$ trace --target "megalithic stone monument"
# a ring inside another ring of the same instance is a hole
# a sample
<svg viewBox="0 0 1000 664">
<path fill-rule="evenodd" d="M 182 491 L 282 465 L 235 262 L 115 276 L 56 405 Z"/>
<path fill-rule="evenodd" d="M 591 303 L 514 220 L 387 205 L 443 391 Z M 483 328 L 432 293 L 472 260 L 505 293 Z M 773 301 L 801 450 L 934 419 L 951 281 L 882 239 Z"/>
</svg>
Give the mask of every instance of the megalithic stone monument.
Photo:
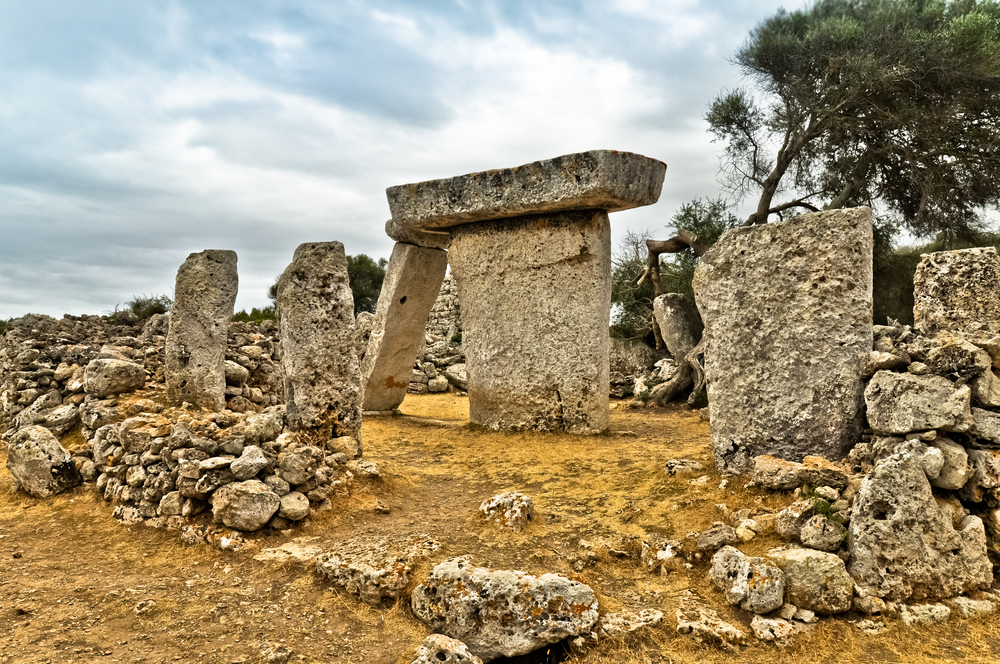
<svg viewBox="0 0 1000 664">
<path fill-rule="evenodd" d="M 704 321 L 705 363 L 715 464 L 720 472 L 743 474 L 752 470 L 754 456 L 766 454 L 800 462 L 807 454 L 839 460 L 860 440 L 865 421 L 861 367 L 872 349 L 872 213 L 868 207 L 805 214 L 783 221 L 728 230 L 701 259 L 696 269 L 693 284 L 698 308 Z"/>
<path fill-rule="evenodd" d="M 294 253 L 292 261 L 278 280 L 277 291 L 282 364 L 285 375 L 286 421 L 291 430 L 316 435 L 323 441 L 345 436 L 361 441 L 361 378 L 358 360 L 354 345 L 355 326 L 353 294 L 350 289 L 345 250 L 341 242 L 301 243 Z"/>
<path fill-rule="evenodd" d="M 654 204 L 658 199 L 667 165 L 635 153 L 593 150 L 510 168 L 388 188 L 387 192 L 394 228 L 425 232 L 450 231 L 449 261 L 458 285 L 468 377 L 471 422 L 496 430 L 526 429 L 596 434 L 607 429 L 609 389 L 609 325 L 611 285 L 609 212 Z"/>
<path fill-rule="evenodd" d="M 191 254 L 177 272 L 174 302 L 171 310 L 165 350 L 165 369 L 168 400 L 177 405 L 187 402 L 216 412 L 225 409 L 225 361 L 229 324 L 232 318 L 238 289 L 237 254 L 229 250 L 208 250 Z"/>
<path fill-rule="evenodd" d="M 400 226 L 390 219 L 386 224 L 386 234 L 396 242 L 389 260 L 361 370 L 365 412 L 394 411 L 404 400 L 417 353 L 422 345 L 426 323 L 447 271 L 450 236 L 445 232 L 427 232 Z"/>
</svg>

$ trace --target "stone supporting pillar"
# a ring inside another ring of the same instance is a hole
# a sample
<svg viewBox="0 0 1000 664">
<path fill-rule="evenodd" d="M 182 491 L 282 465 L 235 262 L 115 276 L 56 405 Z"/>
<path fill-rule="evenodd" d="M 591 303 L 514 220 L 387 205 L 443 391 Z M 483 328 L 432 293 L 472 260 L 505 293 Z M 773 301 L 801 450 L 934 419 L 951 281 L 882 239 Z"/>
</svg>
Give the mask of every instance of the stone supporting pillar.
<svg viewBox="0 0 1000 664">
<path fill-rule="evenodd" d="M 281 359 L 285 375 L 286 421 L 290 429 L 315 435 L 324 441 L 346 435 L 361 441 L 361 376 L 354 344 L 354 304 L 349 282 L 344 246 L 339 242 L 304 243 L 295 250 L 293 260 L 279 279 L 277 291 L 281 345 Z"/>
<path fill-rule="evenodd" d="M 586 210 L 463 225 L 455 228 L 450 252 L 452 268 L 458 282 L 472 421 L 488 428 L 508 430 L 526 429 L 594 434 L 604 431 L 608 425 L 611 280 L 610 275 L 610 225 L 606 211 Z"/>
<path fill-rule="evenodd" d="M 628 152 L 595 151 L 564 156 L 516 167 L 388 188 L 393 228 L 430 232 L 451 231 L 449 259 L 458 283 L 472 422 L 486 427 L 503 430 L 527 429 L 597 434 L 608 425 L 610 281 L 610 230 L 607 213 L 657 202 L 666 168 L 664 163 Z"/>
<path fill-rule="evenodd" d="M 361 371 L 364 388 L 364 410 L 369 411 L 386 411 L 396 409 L 404 400 L 417 353 L 423 341 L 424 329 L 446 273 L 448 264 L 448 253 L 440 249 L 422 247 L 398 241 L 394 247 L 387 267 Z"/>
<path fill-rule="evenodd" d="M 177 272 L 174 300 L 170 315 L 165 352 L 165 369 L 168 400 L 176 406 L 186 402 L 215 411 L 225 409 L 225 357 L 229 324 L 232 318 L 238 289 L 237 253 L 227 250 L 207 250 L 191 254 Z"/>
<path fill-rule="evenodd" d="M 705 326 L 705 370 L 711 414 L 711 431 L 716 466 L 720 472 L 748 473 L 756 456 L 766 454 L 800 462 L 808 454 L 839 460 L 860 439 L 864 421 L 862 366 L 872 349 L 872 221 L 868 207 L 806 214 L 785 221 L 728 230 L 700 261 L 694 276 L 695 298 Z"/>
</svg>

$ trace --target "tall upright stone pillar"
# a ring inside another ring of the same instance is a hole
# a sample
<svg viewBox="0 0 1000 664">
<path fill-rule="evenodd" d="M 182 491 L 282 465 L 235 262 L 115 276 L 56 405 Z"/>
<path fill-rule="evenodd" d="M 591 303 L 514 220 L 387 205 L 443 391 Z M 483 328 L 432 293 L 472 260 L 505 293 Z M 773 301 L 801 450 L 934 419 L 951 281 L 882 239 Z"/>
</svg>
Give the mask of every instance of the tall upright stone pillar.
<svg viewBox="0 0 1000 664">
<path fill-rule="evenodd" d="M 361 371 L 364 385 L 364 410 L 369 411 L 386 411 L 396 409 L 404 400 L 416 356 L 422 343 L 425 326 L 447 270 L 449 253 L 440 249 L 424 247 L 398 241 L 391 254 L 379 298 Z"/>
<path fill-rule="evenodd" d="M 604 431 L 608 425 L 610 280 L 610 227 L 607 213 L 656 203 L 667 166 L 661 162 L 628 152 L 592 151 L 532 163 L 523 166 L 388 188 L 387 195 L 395 226 L 423 231 L 450 230 L 449 260 L 458 283 L 472 422 L 499 431 L 525 429 L 595 434 Z"/>
<path fill-rule="evenodd" d="M 864 421 L 862 365 L 872 349 L 872 215 L 868 207 L 805 214 L 785 221 L 728 230 L 701 259 L 693 277 L 696 301 L 704 323 L 705 369 L 711 413 L 711 431 L 716 465 L 720 472 L 744 473 L 751 470 L 754 456 L 766 454 L 797 461 L 810 454 L 838 460 L 860 439 Z"/>
<path fill-rule="evenodd" d="M 354 344 L 354 304 L 349 282 L 344 246 L 339 242 L 304 243 L 296 249 L 292 261 L 278 281 L 277 300 L 280 317 L 281 359 L 285 375 L 286 421 L 292 430 L 311 433 L 323 440 L 344 436 L 361 440 L 361 376 Z"/>
<path fill-rule="evenodd" d="M 177 405 L 187 402 L 216 412 L 225 409 L 225 356 L 229 325 L 232 318 L 238 289 L 237 254 L 229 250 L 207 250 L 191 254 L 177 272 L 174 300 L 170 315 L 165 352 L 165 369 L 168 400 Z"/>
</svg>

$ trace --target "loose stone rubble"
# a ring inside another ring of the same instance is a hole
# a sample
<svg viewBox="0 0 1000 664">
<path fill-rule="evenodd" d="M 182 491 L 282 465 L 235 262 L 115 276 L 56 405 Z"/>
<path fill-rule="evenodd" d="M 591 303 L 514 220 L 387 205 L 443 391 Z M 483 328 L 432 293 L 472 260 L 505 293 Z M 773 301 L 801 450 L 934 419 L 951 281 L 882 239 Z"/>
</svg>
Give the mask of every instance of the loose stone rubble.
<svg viewBox="0 0 1000 664">
<path fill-rule="evenodd" d="M 534 504 L 531 498 L 518 492 L 509 492 L 497 495 L 482 503 L 479 509 L 486 519 L 516 532 L 521 532 L 535 516 Z"/>
<path fill-rule="evenodd" d="M 598 601 L 589 586 L 555 574 L 545 574 L 539 577 L 516 571 L 492 570 L 473 566 L 468 558 L 451 558 L 436 566 L 428 578 L 413 591 L 411 603 L 414 615 L 432 629 L 464 642 L 472 652 L 486 662 L 501 657 L 510 657 L 527 654 L 543 646 L 589 631 L 598 619 Z"/>
<path fill-rule="evenodd" d="M 316 559 L 317 572 L 323 577 L 373 606 L 380 607 L 385 599 L 395 601 L 409 584 L 409 573 L 415 561 L 432 553 L 441 546 L 427 535 L 420 537 L 403 538 L 358 536 L 340 545 L 336 550 L 320 554 Z"/>
</svg>

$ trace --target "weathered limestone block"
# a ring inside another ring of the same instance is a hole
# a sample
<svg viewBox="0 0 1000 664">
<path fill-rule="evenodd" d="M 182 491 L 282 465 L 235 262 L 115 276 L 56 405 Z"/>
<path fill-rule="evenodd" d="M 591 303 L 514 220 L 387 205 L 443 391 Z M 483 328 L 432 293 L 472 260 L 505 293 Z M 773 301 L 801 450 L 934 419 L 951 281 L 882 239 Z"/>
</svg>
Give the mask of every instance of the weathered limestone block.
<svg viewBox="0 0 1000 664">
<path fill-rule="evenodd" d="M 667 349 L 678 364 L 683 364 L 685 356 L 694 348 L 701 339 L 703 327 L 693 303 L 684 295 L 677 293 L 667 293 L 656 298 L 653 302 L 653 313 Z"/>
<path fill-rule="evenodd" d="M 471 653 L 466 645 L 460 641 L 440 634 L 433 634 L 426 637 L 416 653 L 416 659 L 410 664 L 483 664 L 482 660 Z"/>
<path fill-rule="evenodd" d="M 237 254 L 228 250 L 207 250 L 190 254 L 177 273 L 174 302 L 171 310 L 166 344 L 165 369 L 168 399 L 176 405 L 186 402 L 219 412 L 225 408 L 225 355 L 229 325 L 233 314 L 238 289 Z"/>
<path fill-rule="evenodd" d="M 545 574 L 539 577 L 516 571 L 492 570 L 473 566 L 467 558 L 452 558 L 436 566 L 428 578 L 412 592 L 412 605 L 414 616 L 434 630 L 465 642 L 471 651 L 485 662 L 501 657 L 512 657 L 526 654 L 544 646 L 589 631 L 598 619 L 598 602 L 593 590 L 585 584 L 554 574 Z"/>
<path fill-rule="evenodd" d="M 516 532 L 521 532 L 535 516 L 533 500 L 528 496 L 518 492 L 507 492 L 492 497 L 481 504 L 479 510 L 487 520 Z"/>
<path fill-rule="evenodd" d="M 732 604 L 738 604 L 745 610 L 760 614 L 772 611 L 782 606 L 784 599 L 786 582 L 784 573 L 770 561 L 760 557 L 748 557 L 732 546 L 723 546 L 713 557 L 709 577 L 713 584 L 724 594 L 726 601 Z"/>
<path fill-rule="evenodd" d="M 767 552 L 767 556 L 784 573 L 786 581 L 786 600 L 800 609 L 824 615 L 830 615 L 846 611 L 851 608 L 854 591 L 854 583 L 842 560 L 834 554 L 808 549 L 774 549 Z"/>
<path fill-rule="evenodd" d="M 234 482 L 221 487 L 211 496 L 211 500 L 214 519 L 223 523 L 228 527 L 246 531 L 255 531 L 263 527 L 279 509 L 281 505 L 280 498 L 263 483 L 256 479 L 242 482 Z"/>
<path fill-rule="evenodd" d="M 828 486 L 838 489 L 844 489 L 848 484 L 849 478 L 847 472 L 840 466 L 822 457 L 808 456 L 804 458 L 802 463 L 794 462 L 768 455 L 754 457 L 752 480 L 757 485 L 770 490 L 792 490 L 803 485 L 808 485 L 813 487 Z"/>
<path fill-rule="evenodd" d="M 146 372 L 141 365 L 128 361 L 116 359 L 95 359 L 86 366 L 84 376 L 84 389 L 87 394 L 101 398 L 132 391 L 142 388 L 145 382 Z"/>
<path fill-rule="evenodd" d="M 397 242 L 423 247 L 447 251 L 450 244 L 450 235 L 447 231 L 435 232 L 422 231 L 401 224 L 391 218 L 385 225 L 386 235 Z"/>
<path fill-rule="evenodd" d="M 60 445 L 58 440 L 52 432 L 42 426 L 32 425 L 18 430 L 8 441 L 6 467 L 23 490 L 34 498 L 44 498 L 61 492 L 80 484 L 81 478 L 68 452 Z"/>
<path fill-rule="evenodd" d="M 914 276 L 914 325 L 925 334 L 932 335 L 942 331 L 957 332 L 971 338 L 987 339 L 1000 333 L 1000 260 L 994 247 L 988 247 L 930 253 L 923 256 Z"/>
<path fill-rule="evenodd" d="M 971 411 L 974 421 L 969 433 L 977 438 L 980 445 L 986 447 L 1000 447 L 1000 414 L 980 408 L 972 408 Z"/>
<path fill-rule="evenodd" d="M 606 212 L 591 210 L 458 226 L 453 230 L 450 260 L 459 288 L 471 421 L 488 428 L 503 430 L 529 429 L 597 434 L 608 428 L 609 381 L 610 257 L 610 226 Z"/>
<path fill-rule="evenodd" d="M 389 187 L 386 192 L 393 220 L 398 226 L 428 231 L 482 221 L 571 210 L 604 210 L 610 212 L 653 204 L 658 200 L 667 164 L 634 153 L 605 150 L 599 150 L 562 156 L 511 168 L 499 169 L 443 179 Z"/>
<path fill-rule="evenodd" d="M 445 276 L 449 255 L 444 251 L 397 242 L 393 249 L 387 268 L 361 369 L 364 392 L 364 409 L 372 412 L 396 409 L 405 397 L 410 374 L 417 354 L 424 340 L 424 328 Z"/>
<path fill-rule="evenodd" d="M 380 607 L 385 599 L 396 600 L 406 588 L 410 580 L 409 573 L 414 565 L 421 559 L 440 548 L 439 543 L 425 535 L 380 538 L 369 535 L 357 535 L 349 540 L 339 543 L 335 549 L 318 556 L 316 560 L 317 573 L 332 583 L 359 597 L 371 606 Z"/>
<path fill-rule="evenodd" d="M 856 583 L 878 597 L 894 601 L 940 599 L 987 587 L 993 582 L 992 566 L 987 557 L 986 536 L 982 520 L 974 516 L 965 516 L 956 530 L 951 516 L 938 505 L 916 450 L 904 449 L 882 461 L 865 477 L 855 501 L 849 526 L 851 549 L 849 570 Z"/>
<path fill-rule="evenodd" d="M 867 207 L 807 214 L 786 221 L 729 230 L 701 259 L 694 276 L 695 297 L 705 325 L 705 369 L 712 412 L 712 437 L 717 469 L 728 472 L 749 473 L 754 456 L 766 454 L 797 461 L 810 454 L 839 460 L 860 437 L 864 422 L 861 371 L 872 349 L 872 213 Z"/>
<path fill-rule="evenodd" d="M 879 433 L 898 434 L 935 429 L 958 432 L 965 432 L 972 426 L 971 392 L 968 386 L 958 386 L 945 378 L 938 376 L 880 371 L 875 374 L 864 393 L 868 410 L 867 415 L 871 428 Z"/>
<path fill-rule="evenodd" d="M 343 244 L 335 242 L 301 244 L 296 250 L 292 262 L 278 280 L 277 299 L 280 315 L 281 360 L 285 375 L 286 425 L 292 430 L 314 432 L 325 440 L 343 436 L 361 437 L 361 376 L 357 355 L 354 349 L 354 305 L 347 272 L 347 262 Z"/>
</svg>

